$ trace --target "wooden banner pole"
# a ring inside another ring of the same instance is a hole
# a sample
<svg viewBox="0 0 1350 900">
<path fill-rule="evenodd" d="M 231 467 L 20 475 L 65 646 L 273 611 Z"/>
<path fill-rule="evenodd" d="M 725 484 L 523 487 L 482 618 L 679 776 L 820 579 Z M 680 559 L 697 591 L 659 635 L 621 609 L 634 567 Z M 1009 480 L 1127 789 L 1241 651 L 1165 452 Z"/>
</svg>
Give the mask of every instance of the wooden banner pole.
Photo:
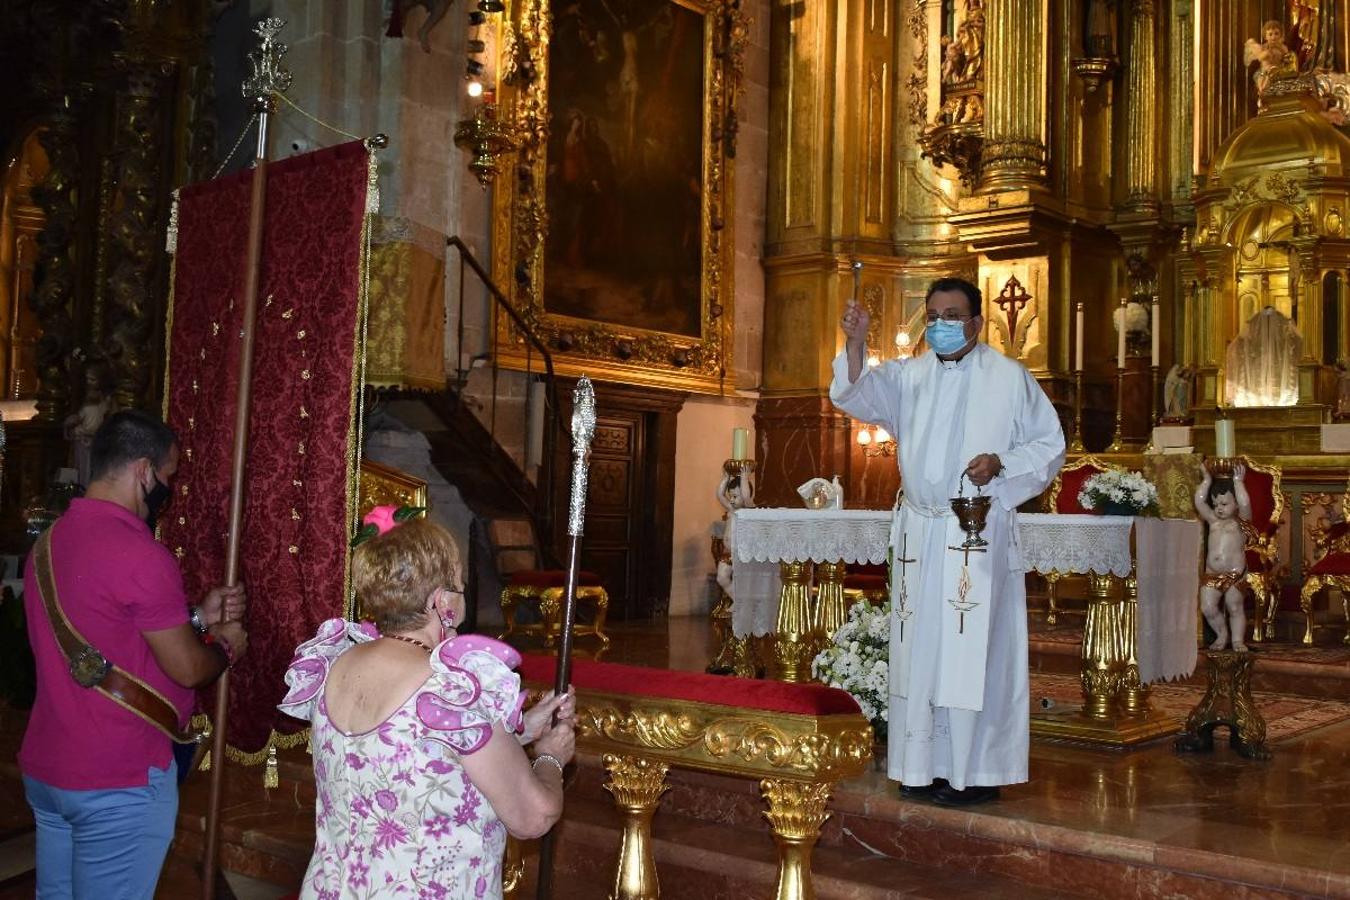
<svg viewBox="0 0 1350 900">
<path fill-rule="evenodd" d="M 267 133 L 270 116 L 276 112 L 276 94 L 290 86 L 290 76 L 278 63 L 286 48 L 275 40 L 285 21 L 265 18 L 255 29 L 262 42 L 258 52 L 249 56 L 254 69 L 244 84 L 245 95 L 250 97 L 259 122 L 253 173 L 243 287 L 243 300 L 237 392 L 231 467 L 231 484 L 224 584 L 231 588 L 239 582 L 241 540 L 246 488 L 245 473 L 248 444 L 257 302 L 261 275 L 261 258 L 265 213 L 267 166 Z M 205 900 L 214 900 L 217 888 L 221 807 L 224 773 L 230 674 L 227 668 L 218 679 L 212 737 L 212 760 L 203 867 L 202 895 Z"/>
</svg>

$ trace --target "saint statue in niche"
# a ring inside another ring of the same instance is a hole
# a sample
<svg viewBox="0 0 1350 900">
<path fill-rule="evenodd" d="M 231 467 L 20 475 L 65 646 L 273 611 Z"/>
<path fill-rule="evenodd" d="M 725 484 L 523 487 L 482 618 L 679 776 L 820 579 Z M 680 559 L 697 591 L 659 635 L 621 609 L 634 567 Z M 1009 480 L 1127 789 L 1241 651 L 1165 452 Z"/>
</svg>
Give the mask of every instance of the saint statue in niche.
<svg viewBox="0 0 1350 900">
<path fill-rule="evenodd" d="M 1190 421 L 1195 373 L 1195 367 L 1174 364 L 1169 371 L 1164 382 L 1164 414 L 1161 421 L 1165 423 L 1185 423 Z"/>
</svg>

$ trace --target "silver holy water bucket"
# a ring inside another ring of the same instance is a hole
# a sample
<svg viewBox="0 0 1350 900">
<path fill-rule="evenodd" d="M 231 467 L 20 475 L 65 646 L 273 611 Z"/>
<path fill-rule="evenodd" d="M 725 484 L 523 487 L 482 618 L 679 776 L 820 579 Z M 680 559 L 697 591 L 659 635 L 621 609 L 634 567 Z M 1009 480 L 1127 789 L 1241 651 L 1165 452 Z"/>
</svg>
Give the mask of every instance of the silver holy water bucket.
<svg viewBox="0 0 1350 900">
<path fill-rule="evenodd" d="M 982 494 L 982 488 L 976 485 L 977 495 L 970 497 L 965 496 L 964 489 L 966 475 L 963 471 L 959 485 L 959 496 L 950 500 L 950 504 L 963 531 L 967 534 L 967 539 L 961 544 L 961 549 L 983 548 L 987 546 L 987 542 L 980 536 L 986 526 L 991 504 L 991 497 Z"/>
</svg>

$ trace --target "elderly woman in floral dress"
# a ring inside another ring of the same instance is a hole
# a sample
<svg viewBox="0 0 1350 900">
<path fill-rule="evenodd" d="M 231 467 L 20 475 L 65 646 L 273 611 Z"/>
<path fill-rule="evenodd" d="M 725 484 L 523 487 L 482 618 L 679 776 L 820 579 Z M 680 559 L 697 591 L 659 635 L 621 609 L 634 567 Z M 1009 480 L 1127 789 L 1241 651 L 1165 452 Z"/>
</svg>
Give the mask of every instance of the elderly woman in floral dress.
<svg viewBox="0 0 1350 900">
<path fill-rule="evenodd" d="M 375 624 L 330 620 L 298 650 L 285 678 L 290 689 L 279 709 L 310 722 L 317 796 L 315 849 L 302 886 L 301 898 L 413 897 L 422 898 L 500 898 L 501 864 L 507 832 L 525 839 L 545 833 L 562 814 L 562 770 L 574 753 L 574 699 L 549 695 L 524 715 L 516 651 L 499 641 L 455 632 L 465 613 L 457 554 L 449 533 L 424 518 L 397 523 L 392 508 L 381 507 L 365 519 L 370 537 L 354 550 L 353 577 L 360 609 Z"/>
</svg>

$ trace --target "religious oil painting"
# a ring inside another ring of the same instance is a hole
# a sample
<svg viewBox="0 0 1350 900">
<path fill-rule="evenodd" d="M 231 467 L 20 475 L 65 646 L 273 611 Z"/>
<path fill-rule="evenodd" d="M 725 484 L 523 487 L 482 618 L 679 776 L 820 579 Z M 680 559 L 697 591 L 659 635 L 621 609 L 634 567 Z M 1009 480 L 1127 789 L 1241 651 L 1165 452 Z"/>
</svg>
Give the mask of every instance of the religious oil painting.
<svg viewBox="0 0 1350 900">
<path fill-rule="evenodd" d="M 547 149 L 546 201 L 549 225 L 544 248 L 544 306 L 548 313 L 697 338 L 701 333 L 703 241 L 704 49 L 705 14 L 670 0 L 563 0 L 553 3 L 553 32 L 549 54 L 549 139 Z"/>
</svg>

